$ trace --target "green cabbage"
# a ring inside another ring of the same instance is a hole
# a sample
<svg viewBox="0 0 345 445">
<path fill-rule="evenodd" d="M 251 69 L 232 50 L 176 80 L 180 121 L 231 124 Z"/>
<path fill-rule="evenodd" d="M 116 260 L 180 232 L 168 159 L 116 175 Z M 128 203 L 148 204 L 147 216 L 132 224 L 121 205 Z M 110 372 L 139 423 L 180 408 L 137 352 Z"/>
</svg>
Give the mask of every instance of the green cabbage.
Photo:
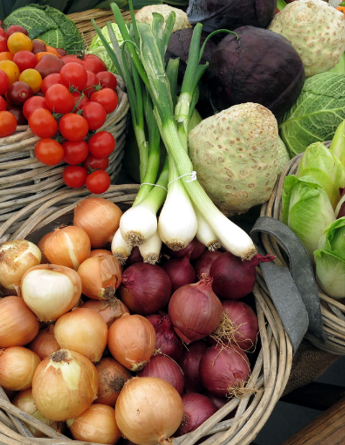
<svg viewBox="0 0 345 445">
<path fill-rule="evenodd" d="M 313 142 L 320 142 L 327 141 L 332 139 L 338 126 L 345 118 L 345 75 L 327 72 L 310 77 L 306 80 L 301 93 L 299 97 L 288 113 L 285 114 L 279 127 L 281 136 L 292 156 L 302 152 Z"/>
<path fill-rule="evenodd" d="M 97 35 L 92 41 L 88 52 L 91 54 L 95 54 L 103 60 L 107 67 L 108 71 L 110 71 L 118 74 L 116 69 L 109 56 L 106 50 L 101 41 L 100 37 Z M 123 40 L 122 35 L 119 29 L 117 24 L 111 23 L 113 29 L 117 40 L 121 47 Z M 107 26 L 104 26 L 101 30 L 107 41 L 111 45 L 112 45 Z"/>
</svg>

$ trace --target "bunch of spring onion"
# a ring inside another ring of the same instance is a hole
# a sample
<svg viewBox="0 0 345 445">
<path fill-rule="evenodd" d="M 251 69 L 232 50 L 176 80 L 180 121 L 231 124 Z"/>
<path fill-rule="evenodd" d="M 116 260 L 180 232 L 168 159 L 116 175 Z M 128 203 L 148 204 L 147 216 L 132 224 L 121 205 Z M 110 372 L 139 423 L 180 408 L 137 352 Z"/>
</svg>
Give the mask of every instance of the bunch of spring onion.
<svg viewBox="0 0 345 445">
<path fill-rule="evenodd" d="M 190 55 L 178 99 L 177 96 L 177 77 L 179 60 L 170 60 L 166 67 L 164 56 L 175 21 L 175 13 L 171 13 L 164 28 L 164 18 L 159 14 L 154 13 L 152 25 L 136 22 L 132 5 L 130 2 L 132 23 L 129 27 L 124 23 L 121 13 L 116 4 L 110 4 L 124 41 L 121 50 L 109 21 L 107 25 L 112 44 L 111 48 L 93 20 L 94 26 L 116 68 L 126 84 L 131 110 L 134 129 L 139 149 L 141 186 L 133 206 L 121 216 L 120 229 L 116 232 L 112 245 L 112 252 L 121 262 L 125 262 L 134 246 L 138 246 L 145 261 L 154 263 L 158 260 L 162 241 L 172 250 L 182 249 L 195 237 L 211 250 L 222 247 L 244 260 L 252 258 L 256 253 L 256 249 L 250 237 L 218 210 L 197 180 L 192 163 L 188 155 L 187 140 L 187 127 L 198 99 L 198 84 L 208 65 L 199 65 L 205 44 L 200 51 L 201 23 L 195 26 L 189 50 Z M 159 175 L 160 137 L 166 148 L 167 154 L 163 168 Z M 157 213 L 161 209 L 160 214 L 157 221 Z"/>
</svg>

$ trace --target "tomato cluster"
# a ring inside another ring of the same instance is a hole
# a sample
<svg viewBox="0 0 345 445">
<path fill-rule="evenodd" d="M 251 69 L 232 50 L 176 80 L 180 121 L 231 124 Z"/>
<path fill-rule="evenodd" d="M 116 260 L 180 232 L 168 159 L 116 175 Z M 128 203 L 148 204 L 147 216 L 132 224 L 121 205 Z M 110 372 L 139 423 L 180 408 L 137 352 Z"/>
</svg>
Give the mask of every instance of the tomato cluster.
<svg viewBox="0 0 345 445">
<path fill-rule="evenodd" d="M 26 30 L 20 26 L 14 25 L 8 28 L 6 32 L 0 27 L 0 137 L 8 136 L 14 133 L 18 125 L 28 125 L 33 133 L 41 138 L 35 146 L 35 154 L 38 160 L 46 165 L 53 166 L 63 161 L 69 165 L 64 169 L 63 178 L 66 185 L 73 188 L 87 187 L 92 193 L 102 194 L 110 187 L 110 177 L 106 171 L 109 161 L 109 157 L 116 145 L 113 135 L 107 131 L 98 131 L 106 121 L 107 115 L 117 109 L 118 99 L 116 92 L 117 83 L 115 75 L 108 71 L 103 61 L 96 55 L 67 55 L 63 49 L 56 49 L 46 45 L 43 41 L 30 39 Z"/>
</svg>

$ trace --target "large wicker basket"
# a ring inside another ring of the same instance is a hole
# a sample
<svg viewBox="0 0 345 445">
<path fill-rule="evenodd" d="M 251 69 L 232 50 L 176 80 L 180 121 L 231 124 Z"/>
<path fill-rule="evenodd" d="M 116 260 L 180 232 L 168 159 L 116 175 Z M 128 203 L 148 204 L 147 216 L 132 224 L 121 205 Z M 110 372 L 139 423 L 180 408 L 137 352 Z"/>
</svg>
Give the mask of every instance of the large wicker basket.
<svg viewBox="0 0 345 445">
<path fill-rule="evenodd" d="M 258 269 L 257 282 L 253 291 L 259 323 L 259 342 L 253 357 L 256 357 L 247 387 L 252 389 L 240 398 L 233 398 L 222 408 L 195 431 L 173 440 L 173 445 L 193 445 L 201 439 L 203 444 L 224 445 L 249 445 L 254 439 L 263 427 L 283 392 L 289 378 L 292 364 L 292 347 Z M 69 224 L 72 219 L 72 213 L 78 201 L 92 195 L 86 190 L 81 192 L 59 190 L 24 208 L 0 226 L 0 243 L 8 240 L 29 237 L 33 242 L 37 242 L 46 233 L 61 224 Z M 61 445 L 70 443 L 88 445 L 84 442 L 73 441 L 41 423 L 35 418 L 21 411 L 11 404 L 3 389 L 0 386 L 0 441 L 7 445 L 20 444 L 38 445 L 43 439 L 33 439 L 22 421 L 24 421 L 40 429 L 48 437 L 43 441 L 48 445 Z M 113 185 L 103 196 L 125 208 L 133 202 L 139 186 L 135 184 Z M 232 410 L 236 410 L 235 417 L 229 420 L 223 420 Z"/>
<path fill-rule="evenodd" d="M 321 309 L 324 331 L 327 338 L 326 342 L 324 343 L 308 333 L 305 337 L 314 345 L 327 352 L 338 355 L 345 355 L 345 304 L 332 298 L 319 288 L 319 295 L 321 303 Z M 272 217 L 281 221 L 282 209 L 282 194 L 285 177 L 296 173 L 302 154 L 299 154 L 290 160 L 290 161 L 285 167 L 274 189 L 269 201 L 262 206 L 261 215 Z M 263 235 L 263 242 L 265 247 L 268 252 L 277 255 L 276 264 L 287 267 L 286 257 L 282 248 L 273 237 L 267 235 Z M 330 143 L 324 144 L 329 147 Z"/>
</svg>

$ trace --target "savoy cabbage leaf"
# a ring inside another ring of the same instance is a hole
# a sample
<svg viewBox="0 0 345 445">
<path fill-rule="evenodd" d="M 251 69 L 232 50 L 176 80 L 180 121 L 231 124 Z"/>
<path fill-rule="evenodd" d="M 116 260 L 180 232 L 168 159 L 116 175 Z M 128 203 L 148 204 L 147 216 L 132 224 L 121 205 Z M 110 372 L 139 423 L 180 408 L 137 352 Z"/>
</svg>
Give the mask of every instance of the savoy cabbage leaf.
<svg viewBox="0 0 345 445">
<path fill-rule="evenodd" d="M 279 127 L 281 136 L 292 156 L 302 152 L 313 142 L 332 140 L 335 132 L 338 126 L 345 118 L 345 75 L 327 72 L 310 77 L 306 80 L 301 93 L 298 99 L 291 109 L 285 114 Z"/>
</svg>

